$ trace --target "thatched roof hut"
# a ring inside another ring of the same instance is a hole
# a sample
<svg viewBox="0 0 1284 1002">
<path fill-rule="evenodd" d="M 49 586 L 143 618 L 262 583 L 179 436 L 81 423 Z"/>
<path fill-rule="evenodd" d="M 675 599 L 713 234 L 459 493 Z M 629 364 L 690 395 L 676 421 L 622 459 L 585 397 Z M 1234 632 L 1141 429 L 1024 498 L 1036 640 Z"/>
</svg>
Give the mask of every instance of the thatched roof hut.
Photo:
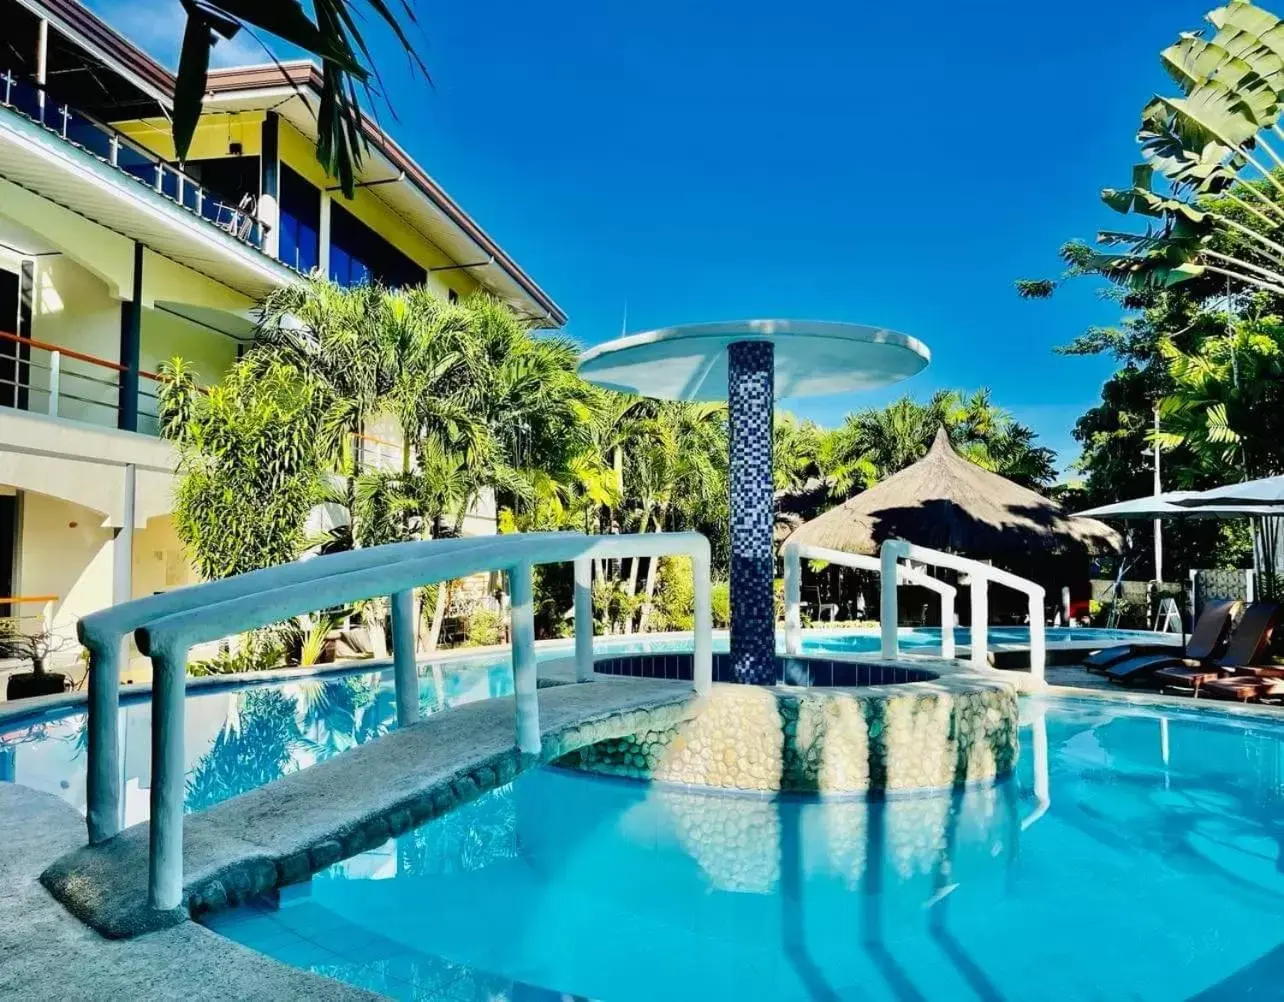
<svg viewBox="0 0 1284 1002">
<path fill-rule="evenodd" d="M 1123 549 L 1120 535 L 1100 521 L 1067 514 L 1058 504 L 964 459 L 956 453 L 942 427 L 926 457 L 796 529 L 789 537 L 791 541 L 862 554 L 876 554 L 884 539 L 900 537 L 916 544 L 1002 564 L 1026 564 L 1032 558 L 1084 558 L 1092 554 L 1115 553 Z"/>
</svg>

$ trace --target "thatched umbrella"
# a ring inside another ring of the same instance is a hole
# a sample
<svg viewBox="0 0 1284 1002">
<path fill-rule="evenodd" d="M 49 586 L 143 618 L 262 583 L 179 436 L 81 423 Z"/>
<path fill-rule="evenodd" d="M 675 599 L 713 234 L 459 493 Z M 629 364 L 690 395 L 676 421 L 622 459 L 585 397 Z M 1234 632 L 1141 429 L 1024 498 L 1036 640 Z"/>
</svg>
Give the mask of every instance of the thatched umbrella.
<svg viewBox="0 0 1284 1002">
<path fill-rule="evenodd" d="M 919 545 L 1006 565 L 1066 557 L 1082 559 L 1094 554 L 1121 552 L 1123 541 L 1117 532 L 1097 520 L 1067 514 L 1058 504 L 962 458 L 953 449 L 943 427 L 925 458 L 796 529 L 788 538 L 792 541 L 861 554 L 876 554 L 884 539 L 902 538 Z"/>
</svg>

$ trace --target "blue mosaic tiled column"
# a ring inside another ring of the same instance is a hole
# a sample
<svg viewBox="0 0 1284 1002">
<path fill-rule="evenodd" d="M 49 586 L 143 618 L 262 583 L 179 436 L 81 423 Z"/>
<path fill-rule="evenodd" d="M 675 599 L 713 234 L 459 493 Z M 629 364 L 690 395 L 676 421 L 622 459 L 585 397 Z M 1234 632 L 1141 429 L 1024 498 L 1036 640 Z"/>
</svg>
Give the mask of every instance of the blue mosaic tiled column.
<svg viewBox="0 0 1284 1002">
<path fill-rule="evenodd" d="M 743 341 L 729 345 L 728 388 L 730 444 L 731 594 L 730 648 L 733 680 L 753 684 L 774 684 L 777 680 L 774 645 L 774 593 L 772 439 L 774 404 L 774 348 L 770 341 Z"/>
</svg>

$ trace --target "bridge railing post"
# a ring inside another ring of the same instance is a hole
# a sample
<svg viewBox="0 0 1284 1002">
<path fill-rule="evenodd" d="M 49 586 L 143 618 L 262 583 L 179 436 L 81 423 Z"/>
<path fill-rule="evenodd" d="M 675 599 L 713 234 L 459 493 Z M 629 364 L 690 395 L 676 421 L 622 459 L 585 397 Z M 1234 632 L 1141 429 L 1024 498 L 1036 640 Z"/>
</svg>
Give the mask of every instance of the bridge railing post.
<svg viewBox="0 0 1284 1002">
<path fill-rule="evenodd" d="M 785 650 L 788 655 L 797 656 L 801 651 L 801 558 L 796 544 L 786 544 L 782 549 L 784 570 L 785 628 Z"/>
<path fill-rule="evenodd" d="M 974 570 L 970 573 L 970 662 L 974 668 L 983 669 L 988 666 L 988 595 L 989 579 L 981 572 Z"/>
<path fill-rule="evenodd" d="M 413 589 L 407 589 L 394 593 L 391 597 L 391 611 L 394 666 L 394 681 L 398 726 L 406 726 L 419 719 L 419 692 L 415 643 L 415 630 L 416 622 Z"/>
<path fill-rule="evenodd" d="M 149 904 L 155 909 L 167 911 L 180 907 L 183 890 L 183 815 L 185 788 L 185 735 L 186 647 L 152 652 L 153 679 L 151 733 L 152 780 L 150 795 L 149 865 Z"/>
<path fill-rule="evenodd" d="M 126 655 L 128 640 L 117 637 L 106 642 L 89 642 L 90 660 L 88 670 L 87 741 L 87 826 L 90 845 L 108 840 L 119 832 L 123 824 L 119 761 L 119 691 L 120 669 Z"/>
<path fill-rule="evenodd" d="M 523 754 L 539 755 L 541 748 L 541 741 L 537 687 L 537 662 L 534 625 L 532 567 L 530 563 L 522 563 L 508 569 L 515 701 L 517 746 Z"/>
<path fill-rule="evenodd" d="M 711 602 L 712 581 L 711 576 L 711 560 L 707 542 L 699 551 L 692 554 L 692 564 L 694 584 L 693 687 L 698 695 L 706 695 L 711 691 L 713 679 L 712 662 L 712 640 L 713 622 Z"/>
<path fill-rule="evenodd" d="M 880 571 L 881 583 L 880 617 L 881 655 L 883 659 L 893 660 L 899 656 L 898 633 L 899 612 L 897 591 L 899 571 L 898 560 L 908 555 L 908 543 L 899 539 L 888 539 L 883 542 L 880 551 L 881 567 Z"/>
<path fill-rule="evenodd" d="M 577 682 L 591 681 L 594 673 L 594 657 L 593 650 L 594 628 L 592 590 L 592 560 L 588 557 L 579 557 L 574 562 L 574 617 L 576 678 Z"/>
</svg>

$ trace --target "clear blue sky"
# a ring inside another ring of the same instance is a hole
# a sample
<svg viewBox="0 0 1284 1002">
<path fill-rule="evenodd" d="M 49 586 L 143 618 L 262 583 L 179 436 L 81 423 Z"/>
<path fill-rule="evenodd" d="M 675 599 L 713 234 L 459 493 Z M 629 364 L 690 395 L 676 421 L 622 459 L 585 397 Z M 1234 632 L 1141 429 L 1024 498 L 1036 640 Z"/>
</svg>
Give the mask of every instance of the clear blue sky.
<svg viewBox="0 0 1284 1002">
<path fill-rule="evenodd" d="M 786 316 L 883 324 L 915 335 L 932 347 L 933 363 L 921 376 L 882 393 L 785 402 L 797 413 L 835 424 L 849 409 L 945 387 L 991 387 L 995 400 L 1032 426 L 1068 463 L 1077 454 L 1070 434 L 1075 418 L 1096 400 L 1110 361 L 1056 357 L 1051 351 L 1090 324 L 1115 322 L 1119 312 L 1089 284 L 1074 285 L 1046 304 L 1018 301 L 1012 280 L 1058 274 L 1057 246 L 1121 220 L 1098 202 L 1099 188 L 1128 182 L 1139 110 L 1157 89 L 1171 90 L 1157 56 L 1181 31 L 1199 28 L 1211 0 L 1065 0 L 1048 4 L 999 0 L 980 5 L 924 0 L 918 4 L 660 0 L 643 6 L 574 2 L 455 4 L 419 2 L 423 48 L 436 88 L 411 80 L 401 54 L 380 34 L 375 47 L 397 118 L 381 110 L 381 121 L 570 314 L 569 332 L 587 345 L 619 334 L 626 303 L 629 329 L 750 316 Z M 178 0 L 91 0 L 101 13 L 172 66 L 181 29 Z M 237 40 L 216 62 L 264 61 L 252 42 Z"/>
</svg>

